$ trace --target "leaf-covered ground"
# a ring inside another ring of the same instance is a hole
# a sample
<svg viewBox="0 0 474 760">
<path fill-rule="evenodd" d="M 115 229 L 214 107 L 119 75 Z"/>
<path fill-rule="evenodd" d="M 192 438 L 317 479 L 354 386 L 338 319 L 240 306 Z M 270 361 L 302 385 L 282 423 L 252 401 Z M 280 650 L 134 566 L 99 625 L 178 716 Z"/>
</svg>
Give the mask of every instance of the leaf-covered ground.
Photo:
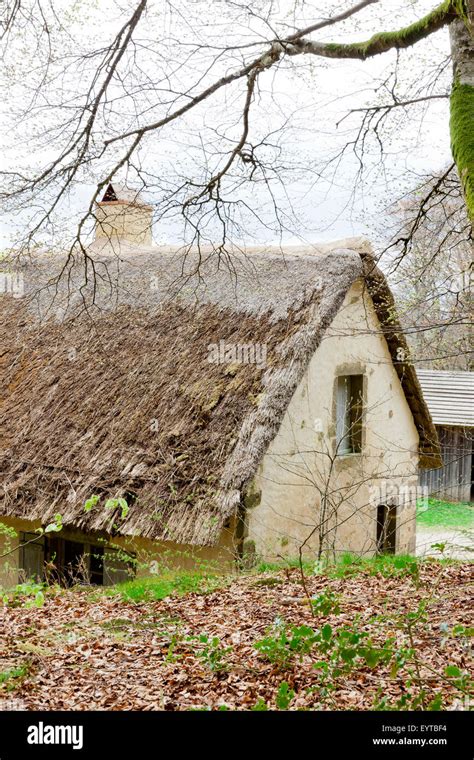
<svg viewBox="0 0 474 760">
<path fill-rule="evenodd" d="M 447 666 L 464 672 L 472 666 L 467 638 L 448 634 L 454 626 L 472 625 L 472 565 L 423 562 L 418 583 L 411 574 L 385 577 L 365 570 L 343 578 L 318 575 L 307 578 L 308 592 L 316 596 L 329 589 L 340 597 L 340 614 L 311 615 L 296 569 L 237 577 L 211 592 L 171 596 L 159 601 L 130 602 L 119 596 L 79 589 L 48 592 L 42 607 L 4 606 L 0 611 L 0 709 L 103 710 L 160 710 L 276 708 L 282 681 L 288 683 L 288 709 L 373 709 L 374 701 L 383 694 L 390 705 L 410 690 L 403 667 L 395 676 L 384 663 L 374 667 L 359 661 L 325 693 L 321 688 L 320 671 L 313 665 L 325 657 L 312 651 L 292 658 L 285 668 L 264 658 L 253 645 L 275 626 L 308 625 L 317 630 L 328 623 L 335 632 L 348 625 L 369 633 L 374 643 L 381 646 L 392 635 L 400 647 L 408 644 L 406 631 L 398 630 L 394 621 L 417 608 L 421 599 L 428 599 L 427 622 L 415 626 L 414 633 L 420 675 L 429 698 L 443 695 L 443 709 L 459 705 L 459 695 L 446 671 Z"/>
</svg>

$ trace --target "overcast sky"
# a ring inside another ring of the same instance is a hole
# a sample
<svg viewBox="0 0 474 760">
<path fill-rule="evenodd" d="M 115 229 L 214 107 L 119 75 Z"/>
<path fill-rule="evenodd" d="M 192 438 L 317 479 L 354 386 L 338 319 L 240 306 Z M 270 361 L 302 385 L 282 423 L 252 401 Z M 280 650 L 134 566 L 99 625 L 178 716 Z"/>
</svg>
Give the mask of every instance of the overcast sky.
<svg viewBox="0 0 474 760">
<path fill-rule="evenodd" d="M 450 79 L 448 33 L 445 28 L 413 49 L 400 52 L 395 82 L 395 51 L 364 62 L 327 61 L 310 56 L 295 58 L 260 77 L 259 91 L 251 110 L 251 135 L 256 138 L 272 132 L 284 172 L 283 186 L 276 184 L 273 191 L 288 223 L 284 242 L 328 240 L 361 233 L 374 238 L 387 226 L 383 216 L 387 207 L 429 173 L 441 170 L 450 160 L 448 100 L 436 100 L 416 106 L 409 112 L 398 108 L 382 127 L 385 156 L 381 162 L 374 133 L 369 135 L 363 177 L 352 148 L 336 159 L 339 151 L 355 137 L 362 114 L 347 115 L 351 109 L 390 101 L 390 88 L 402 99 L 426 92 L 447 93 Z M 295 26 L 304 26 L 325 15 L 325 11 L 339 12 L 350 3 L 321 2 L 252 2 L 250 11 L 239 3 L 186 1 L 172 4 L 151 0 L 147 14 L 135 33 L 140 45 L 137 71 L 126 85 L 136 87 L 140 106 L 138 116 L 130 106 L 130 99 L 119 100 L 119 86 L 110 93 L 118 97 L 108 114 L 108 126 L 147 122 L 166 109 L 171 90 L 182 91 L 202 79 L 203 84 L 239 65 L 239 54 L 226 53 L 206 71 L 221 47 L 264 40 Z M 2 169 L 29 172 L 55 158 L 55 150 L 44 130 L 60 123 L 54 114 L 58 104 L 75 103 L 74 94 L 82 92 L 93 69 L 77 67 L 77 54 L 91 52 L 110 40 L 136 3 L 126 0 L 81 0 L 77 2 L 55 1 L 55 11 L 71 33 L 58 35 L 58 48 L 54 50 L 54 76 L 39 88 L 41 63 L 44 52 L 31 50 L 26 35 L 15 42 L 0 75 L 0 83 L 10 91 L 1 104 Z M 212 142 L 212 157 L 218 149 L 214 130 L 216 126 L 224 144 L 238 132 L 237 118 L 242 88 L 235 87 L 206 102 L 199 110 L 160 134 L 149 134 L 140 151 L 140 166 L 158 180 L 150 180 L 149 199 L 156 202 L 163 186 L 181 176 L 193 177 L 204 166 L 203 146 Z M 354 20 L 315 35 L 315 40 L 365 40 L 374 32 L 404 26 L 434 6 L 435 2 L 383 0 L 376 6 L 369 7 Z M 58 208 L 57 225 L 70 230 L 88 202 L 106 166 L 98 163 L 74 185 L 72 195 Z M 28 213 L 3 215 L 0 226 L 1 245 L 10 245 L 26 225 Z M 175 243 L 184 233 L 177 223 L 165 217 L 155 226 L 156 241 Z M 263 217 L 271 213 L 271 202 L 262 186 L 247 189 L 246 200 L 262 211 Z M 251 241 L 279 242 L 276 229 L 248 224 Z M 21 109 L 33 96 L 40 89 L 26 117 L 18 118 Z M 146 92 L 146 82 L 161 82 L 156 91 Z M 188 56 L 198 43 L 205 47 Z"/>
</svg>

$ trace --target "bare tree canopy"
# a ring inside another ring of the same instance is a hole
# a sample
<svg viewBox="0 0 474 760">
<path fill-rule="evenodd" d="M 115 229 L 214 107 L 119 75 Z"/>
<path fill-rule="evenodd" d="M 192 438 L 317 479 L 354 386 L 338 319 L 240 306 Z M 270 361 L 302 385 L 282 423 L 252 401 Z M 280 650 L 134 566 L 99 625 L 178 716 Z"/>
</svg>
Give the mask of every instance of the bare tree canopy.
<svg viewBox="0 0 474 760">
<path fill-rule="evenodd" d="M 99 9 L 87 0 L 53 2 L 49 0 L 7 0 L 3 5 L 1 32 L 4 83 L 8 88 L 4 163 L 0 188 L 6 211 L 28 222 L 27 246 L 56 238 L 67 199 L 79 187 L 88 183 L 96 187 L 75 228 L 74 243 L 86 241 L 97 202 L 112 178 L 124 177 L 153 194 L 156 219 L 179 220 L 188 243 L 211 242 L 221 250 L 230 238 L 241 238 L 252 222 L 277 234 L 292 228 L 297 202 L 288 185 L 307 177 L 306 188 L 337 186 L 337 169 L 348 152 L 356 163 L 355 184 L 372 182 L 376 150 L 382 169 L 394 135 L 424 119 L 428 108 L 450 98 L 451 147 L 471 225 L 474 218 L 474 0 L 446 0 L 431 9 L 424 0 L 411 4 L 402 17 L 416 19 L 398 28 L 389 4 L 376 0 L 362 0 L 354 4 L 314 4 L 299 0 L 278 5 L 266 0 L 247 5 L 229 0 L 208 5 L 190 0 L 163 3 L 152 0 L 106 0 Z M 390 55 L 390 72 L 373 88 L 365 81 L 363 68 L 354 75 L 360 86 L 360 108 L 350 108 L 340 122 L 339 134 L 324 134 L 324 123 L 298 101 L 298 86 L 306 86 L 317 104 L 322 81 L 331 81 L 343 60 L 365 61 Z M 453 75 L 445 55 L 436 60 L 436 50 L 422 45 L 449 26 Z M 316 136 L 328 150 L 324 163 L 310 162 L 304 143 Z M 399 77 L 411 73 L 401 86 Z"/>
<path fill-rule="evenodd" d="M 420 368 L 472 370 L 472 353 L 470 349 L 472 342 L 472 247 L 465 234 L 467 221 L 458 179 L 450 169 L 444 176 L 422 187 L 397 204 L 393 211 L 397 232 L 394 238 L 402 244 L 389 267 L 391 283 L 395 293 L 400 316 L 412 355 Z"/>
</svg>

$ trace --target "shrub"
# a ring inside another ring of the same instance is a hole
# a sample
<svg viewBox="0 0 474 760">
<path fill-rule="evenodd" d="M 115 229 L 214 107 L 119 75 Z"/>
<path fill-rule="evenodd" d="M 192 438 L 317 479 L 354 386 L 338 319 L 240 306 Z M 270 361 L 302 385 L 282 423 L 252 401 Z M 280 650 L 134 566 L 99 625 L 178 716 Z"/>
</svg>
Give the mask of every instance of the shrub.
<svg viewBox="0 0 474 760">
<path fill-rule="evenodd" d="M 288 627 L 286 623 L 281 619 L 277 619 L 274 625 L 263 639 L 255 642 L 254 646 L 264 658 L 277 665 L 282 669 L 286 669 L 291 663 L 296 658 L 302 659 L 305 654 L 309 653 L 318 637 L 318 633 L 310 627 L 305 625 Z"/>
<path fill-rule="evenodd" d="M 340 596 L 328 589 L 311 599 L 311 604 L 313 611 L 315 614 L 324 616 L 332 614 L 340 614 Z"/>
<path fill-rule="evenodd" d="M 201 659 L 209 668 L 212 672 L 219 672 L 227 670 L 229 666 L 225 659 L 228 653 L 232 651 L 232 647 L 223 647 L 218 637 L 213 637 L 211 638 L 206 635 L 201 635 L 197 637 L 191 637 L 196 639 L 204 646 L 198 654 Z"/>
</svg>

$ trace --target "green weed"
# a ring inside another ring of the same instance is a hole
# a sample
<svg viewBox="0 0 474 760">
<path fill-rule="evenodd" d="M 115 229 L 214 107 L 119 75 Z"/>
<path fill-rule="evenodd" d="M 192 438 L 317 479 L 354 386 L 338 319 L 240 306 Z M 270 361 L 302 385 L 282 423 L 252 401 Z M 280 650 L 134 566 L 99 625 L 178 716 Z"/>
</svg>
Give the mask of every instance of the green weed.
<svg viewBox="0 0 474 760">
<path fill-rule="evenodd" d="M 30 670 L 30 666 L 27 664 L 23 664 L 19 666 L 5 671 L 0 672 L 0 690 L 4 689 L 7 691 L 12 691 L 20 685 L 22 679 L 26 677 Z"/>
</svg>

